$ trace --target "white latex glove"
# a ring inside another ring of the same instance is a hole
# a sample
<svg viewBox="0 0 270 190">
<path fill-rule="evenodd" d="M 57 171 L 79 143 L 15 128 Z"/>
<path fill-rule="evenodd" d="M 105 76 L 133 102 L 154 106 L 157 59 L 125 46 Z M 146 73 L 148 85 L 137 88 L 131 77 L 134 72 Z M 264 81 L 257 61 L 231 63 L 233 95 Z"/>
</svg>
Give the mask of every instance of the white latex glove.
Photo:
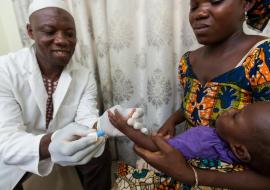
<svg viewBox="0 0 270 190">
<path fill-rule="evenodd" d="M 122 136 L 124 136 L 124 134 L 122 133 L 117 129 L 113 126 L 109 120 L 108 115 L 108 110 L 110 110 L 113 114 L 115 109 L 117 109 L 120 114 L 125 117 L 128 117 L 131 112 L 134 108 L 123 108 L 122 106 L 118 105 L 116 105 L 105 111 L 102 116 L 100 116 L 97 123 L 97 127 L 98 129 L 102 129 L 104 130 L 106 135 L 113 137 Z M 138 117 L 133 119 L 135 123 L 138 119 L 137 125 L 143 124 L 140 122 L 139 121 L 143 115 L 138 115 Z M 140 108 L 135 108 L 138 109 Z M 133 114 L 134 116 L 134 113 Z"/>
<path fill-rule="evenodd" d="M 127 124 L 133 126 L 134 129 L 139 129 L 142 133 L 147 134 L 148 132 L 147 128 L 145 128 L 143 124 L 143 120 L 144 112 L 142 108 L 136 108 L 135 112 L 131 115 L 133 116 L 131 117 L 127 120 Z"/>
<path fill-rule="evenodd" d="M 85 126 L 75 123 L 71 123 L 63 128 L 58 130 L 54 132 L 51 138 L 51 142 L 49 146 L 49 150 L 51 157 L 52 162 L 56 163 L 63 166 L 82 165 L 88 163 L 93 157 L 97 157 L 103 153 L 105 145 L 105 138 L 103 137 L 96 138 L 95 136 L 88 134 L 95 133 L 95 129 L 94 131 Z"/>
</svg>

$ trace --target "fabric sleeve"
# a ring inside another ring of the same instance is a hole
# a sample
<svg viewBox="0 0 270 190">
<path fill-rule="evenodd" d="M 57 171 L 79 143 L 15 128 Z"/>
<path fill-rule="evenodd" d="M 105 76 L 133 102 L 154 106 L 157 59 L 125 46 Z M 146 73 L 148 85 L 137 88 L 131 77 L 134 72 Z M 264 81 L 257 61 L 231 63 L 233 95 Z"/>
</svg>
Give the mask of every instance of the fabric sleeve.
<svg viewBox="0 0 270 190">
<path fill-rule="evenodd" d="M 184 97 L 186 93 L 185 92 L 186 79 L 187 63 L 188 53 L 185 53 L 181 58 L 178 65 L 178 76 L 179 86 L 181 94 L 181 100 L 180 98 L 181 102 L 181 110 L 184 110 Z"/>
<path fill-rule="evenodd" d="M 75 123 L 76 122 L 82 125 L 89 126 L 91 129 L 95 123 L 96 123 L 98 118 L 97 99 L 97 91 L 96 82 L 94 77 L 93 74 L 89 73 L 87 86 L 86 87 L 82 95 L 77 111 L 75 119 Z"/>
<path fill-rule="evenodd" d="M 251 85 L 253 97 L 254 102 L 255 101 L 270 101 L 270 40 L 268 40 L 260 45 L 251 52 L 247 58 L 248 65 L 247 63 L 245 66 L 246 78 L 248 79 Z"/>
<path fill-rule="evenodd" d="M 22 170 L 30 172 L 42 176 L 47 175 L 52 171 L 53 164 L 49 159 L 40 161 L 39 154 L 39 149 L 40 141 L 43 135 L 35 135 L 31 133 L 26 132 L 26 127 L 24 124 L 22 117 L 22 111 L 12 91 L 12 84 L 9 78 L 8 74 L 1 70 L 0 79 L 1 83 L 0 84 L 0 158 L 2 162 L 8 165 L 15 165 Z"/>
</svg>

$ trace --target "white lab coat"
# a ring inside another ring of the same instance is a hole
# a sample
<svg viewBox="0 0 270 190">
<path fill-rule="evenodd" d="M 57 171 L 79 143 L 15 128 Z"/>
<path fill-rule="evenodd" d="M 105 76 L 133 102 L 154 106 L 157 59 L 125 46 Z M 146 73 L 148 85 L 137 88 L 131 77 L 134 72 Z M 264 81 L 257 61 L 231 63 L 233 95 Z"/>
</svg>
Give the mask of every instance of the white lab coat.
<svg viewBox="0 0 270 190">
<path fill-rule="evenodd" d="M 36 58 L 34 48 L 31 47 L 0 57 L 0 190 L 11 190 L 17 183 L 25 173 L 26 171 L 43 176 L 50 173 L 53 165 L 50 159 L 39 161 L 39 145 L 41 137 L 46 133 L 53 132 L 74 121 L 91 127 L 97 121 L 98 115 L 96 96 L 97 94 L 95 80 L 93 76 L 89 70 L 78 63 L 70 62 L 66 67 L 59 78 L 58 85 L 53 95 L 53 101 L 54 109 L 53 118 L 47 130 L 45 126 L 47 94 Z"/>
</svg>

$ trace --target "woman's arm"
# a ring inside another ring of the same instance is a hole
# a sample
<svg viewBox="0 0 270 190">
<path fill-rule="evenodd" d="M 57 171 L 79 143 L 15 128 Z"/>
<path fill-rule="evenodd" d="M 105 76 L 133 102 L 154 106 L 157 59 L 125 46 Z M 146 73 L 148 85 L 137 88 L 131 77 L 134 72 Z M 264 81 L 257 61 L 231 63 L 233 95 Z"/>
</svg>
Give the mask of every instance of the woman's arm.
<svg viewBox="0 0 270 190">
<path fill-rule="evenodd" d="M 131 140 L 136 144 L 139 145 L 139 146 L 152 151 L 156 151 L 158 150 L 155 144 L 153 143 L 150 135 L 146 135 L 140 132 L 140 130 L 135 129 L 127 124 L 127 120 L 128 118 L 123 117 L 116 109 L 114 114 L 110 111 L 108 111 L 108 116 L 110 121 L 113 125 L 116 128 L 124 134 Z"/>
<path fill-rule="evenodd" d="M 189 166 L 180 152 L 173 148 L 165 141 L 161 137 L 157 136 L 153 136 L 152 140 L 156 145 L 159 151 L 153 152 L 135 145 L 134 149 L 136 153 L 140 156 L 146 161 L 157 169 L 178 180 L 184 183 L 195 185 L 195 176 L 190 166 Z M 249 170 L 241 172 L 222 173 L 222 172 L 206 170 L 196 169 L 198 175 L 198 179 L 199 185 L 209 186 L 214 187 L 219 187 L 235 189 L 252 190 L 265 190 L 270 189 L 270 178 L 268 177 L 262 176 L 254 172 Z"/>
</svg>

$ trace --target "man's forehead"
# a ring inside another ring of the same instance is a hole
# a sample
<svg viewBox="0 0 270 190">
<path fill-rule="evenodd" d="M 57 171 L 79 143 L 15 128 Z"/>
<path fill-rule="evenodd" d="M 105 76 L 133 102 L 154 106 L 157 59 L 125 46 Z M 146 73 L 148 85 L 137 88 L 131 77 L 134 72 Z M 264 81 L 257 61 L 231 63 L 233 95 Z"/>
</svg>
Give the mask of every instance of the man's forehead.
<svg viewBox="0 0 270 190">
<path fill-rule="evenodd" d="M 45 8 L 37 11 L 32 14 L 29 20 L 31 25 L 34 27 L 50 27 L 48 26 L 59 27 L 70 28 L 74 29 L 75 27 L 74 19 L 73 18 L 70 14 L 65 11 L 64 10 L 53 7 L 48 7 L 50 8 Z"/>
<path fill-rule="evenodd" d="M 34 17 L 33 18 L 39 17 L 40 18 L 49 19 L 49 17 L 53 17 L 62 18 L 66 19 L 67 18 L 73 19 L 73 17 L 67 12 L 65 10 L 54 7 L 47 7 L 49 8 L 45 8 L 35 11 L 30 17 L 30 18 Z"/>
<path fill-rule="evenodd" d="M 29 19 L 33 13 L 34 13 L 40 10 L 47 8 L 56 8 L 61 9 L 67 12 L 72 16 L 72 15 L 68 7 L 67 3 L 63 0 L 33 0 L 29 7 L 28 12 Z"/>
</svg>

